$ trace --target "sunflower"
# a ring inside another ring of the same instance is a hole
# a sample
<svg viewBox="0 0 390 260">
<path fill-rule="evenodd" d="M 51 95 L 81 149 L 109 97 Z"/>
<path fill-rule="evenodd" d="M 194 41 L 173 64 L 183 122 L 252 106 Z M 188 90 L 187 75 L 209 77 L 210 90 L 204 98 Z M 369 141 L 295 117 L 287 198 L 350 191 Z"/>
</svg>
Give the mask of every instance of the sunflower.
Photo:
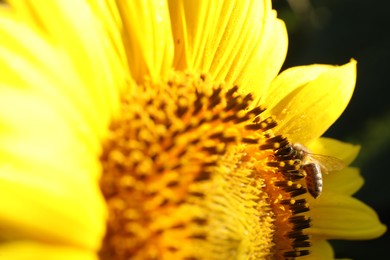
<svg viewBox="0 0 390 260">
<path fill-rule="evenodd" d="M 2 259 L 277 259 L 292 258 L 333 259 L 333 252 L 327 239 L 368 239 L 380 236 L 385 230 L 374 210 L 350 196 L 364 184 L 357 168 L 350 167 L 322 176 L 318 170 L 309 176 L 308 165 L 319 167 L 321 162 L 310 160 L 312 153 L 340 159 L 348 166 L 356 156 L 360 147 L 331 139 L 320 137 L 340 115 L 351 98 L 356 79 L 356 61 L 341 66 L 319 65 L 295 67 L 278 74 L 287 51 L 287 35 L 283 22 L 277 19 L 269 1 L 76 1 L 14 1 L 1 5 L 0 26 L 0 93 L 0 198 L 0 255 Z"/>
</svg>

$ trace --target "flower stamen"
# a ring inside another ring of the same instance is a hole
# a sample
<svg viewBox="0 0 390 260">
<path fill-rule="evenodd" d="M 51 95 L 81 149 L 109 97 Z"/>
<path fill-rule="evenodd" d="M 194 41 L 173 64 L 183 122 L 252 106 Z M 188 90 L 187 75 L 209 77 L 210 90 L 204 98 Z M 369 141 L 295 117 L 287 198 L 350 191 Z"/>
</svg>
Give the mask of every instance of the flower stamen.
<svg viewBox="0 0 390 260">
<path fill-rule="evenodd" d="M 237 86 L 228 89 L 222 84 L 212 84 L 206 75 L 195 75 L 175 72 L 165 85 L 148 82 L 139 87 L 142 91 L 122 97 L 122 117 L 112 123 L 110 135 L 106 141 L 101 159 L 103 170 L 100 186 L 109 210 L 106 234 L 100 254 L 101 259 L 206 259 L 246 257 L 260 259 L 277 258 L 292 258 L 310 253 L 305 248 L 310 246 L 309 237 L 302 231 L 310 226 L 310 219 L 302 214 L 310 209 L 302 195 L 306 193 L 305 185 L 302 181 L 301 162 L 289 149 L 291 145 L 287 139 L 280 135 L 273 136 L 272 130 L 277 124 L 273 117 L 262 118 L 263 107 L 252 105 L 253 95 L 239 95 Z"/>
</svg>

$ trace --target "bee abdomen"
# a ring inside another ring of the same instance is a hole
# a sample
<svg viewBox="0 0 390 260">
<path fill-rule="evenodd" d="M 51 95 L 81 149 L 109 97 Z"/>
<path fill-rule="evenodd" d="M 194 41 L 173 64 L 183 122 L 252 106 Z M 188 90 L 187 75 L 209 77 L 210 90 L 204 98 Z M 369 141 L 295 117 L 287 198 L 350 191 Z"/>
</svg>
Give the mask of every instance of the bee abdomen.
<svg viewBox="0 0 390 260">
<path fill-rule="evenodd" d="M 322 180 L 322 175 L 321 170 L 319 165 L 315 163 L 307 163 L 309 164 L 304 164 L 302 167 L 306 174 L 307 175 L 305 179 L 306 181 L 307 188 L 310 194 L 315 198 L 319 197 L 322 191 L 322 185 L 323 187 Z"/>
</svg>

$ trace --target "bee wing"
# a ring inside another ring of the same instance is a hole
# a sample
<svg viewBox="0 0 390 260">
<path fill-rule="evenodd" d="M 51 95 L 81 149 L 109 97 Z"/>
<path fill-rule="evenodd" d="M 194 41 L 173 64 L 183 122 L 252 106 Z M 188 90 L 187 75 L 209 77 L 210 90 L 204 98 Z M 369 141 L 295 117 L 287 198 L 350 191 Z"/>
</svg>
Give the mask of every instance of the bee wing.
<svg viewBox="0 0 390 260">
<path fill-rule="evenodd" d="M 325 155 L 315 154 L 310 154 L 311 158 L 317 161 L 319 164 L 321 168 L 322 172 L 327 174 L 328 172 L 339 171 L 345 168 L 346 166 L 346 164 L 341 160 L 335 157 Z"/>
</svg>

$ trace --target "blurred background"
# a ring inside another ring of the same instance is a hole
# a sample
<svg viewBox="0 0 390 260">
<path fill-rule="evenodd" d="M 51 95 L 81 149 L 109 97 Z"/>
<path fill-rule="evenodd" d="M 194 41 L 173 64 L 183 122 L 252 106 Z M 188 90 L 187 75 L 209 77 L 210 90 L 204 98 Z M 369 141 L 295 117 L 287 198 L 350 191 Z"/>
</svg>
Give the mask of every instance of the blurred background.
<svg viewBox="0 0 390 260">
<path fill-rule="evenodd" d="M 354 165 L 360 167 L 365 183 L 362 189 L 357 193 L 356 197 L 373 207 L 378 213 L 382 222 L 390 228 L 390 93 L 390 19 L 389 15 L 390 1 L 382 0 L 273 0 L 273 7 L 278 11 L 278 16 L 286 22 L 289 35 L 289 50 L 286 62 L 283 69 L 294 66 L 317 63 L 336 64 L 344 64 L 354 57 L 358 62 L 358 75 L 356 89 L 351 102 L 342 116 L 329 130 L 324 136 L 333 137 L 344 141 L 362 144 L 362 150 Z M 332 241 L 337 258 L 370 259 L 380 259 L 389 258 L 390 236 L 388 232 L 379 239 L 368 241 Z"/>
</svg>

